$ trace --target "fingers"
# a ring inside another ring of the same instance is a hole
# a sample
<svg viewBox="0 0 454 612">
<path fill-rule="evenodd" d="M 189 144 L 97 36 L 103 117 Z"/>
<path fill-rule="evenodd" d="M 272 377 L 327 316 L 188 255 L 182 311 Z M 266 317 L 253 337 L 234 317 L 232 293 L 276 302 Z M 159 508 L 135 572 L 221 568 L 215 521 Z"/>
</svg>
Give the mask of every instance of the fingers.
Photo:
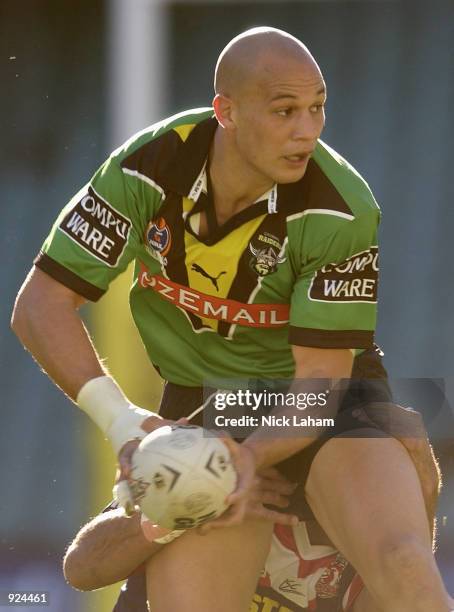
<svg viewBox="0 0 454 612">
<path fill-rule="evenodd" d="M 259 476 L 267 479 L 276 480 L 282 480 L 286 482 L 287 482 L 287 480 L 276 467 L 267 467 L 266 468 L 262 468 L 258 470 L 258 474 Z"/>
<path fill-rule="evenodd" d="M 117 473 L 116 483 L 113 489 L 113 496 L 117 501 L 119 506 L 123 508 L 126 516 L 132 516 L 136 510 L 136 506 L 134 496 L 129 485 L 128 480 L 131 476 L 132 469 L 132 457 L 139 444 L 139 440 L 131 440 L 124 445 L 120 451 L 118 459 L 119 465 L 119 470 Z"/>
<path fill-rule="evenodd" d="M 139 440 L 131 440 L 124 444 L 119 453 L 118 460 L 120 471 L 119 480 L 123 480 L 129 478 L 131 475 L 131 469 L 132 457 L 135 451 L 139 445 Z"/>
<path fill-rule="evenodd" d="M 123 508 L 126 516 L 132 516 L 135 512 L 135 504 L 133 496 L 128 484 L 127 480 L 121 480 L 117 482 L 113 488 L 113 495 L 114 499 L 118 501 L 119 506 Z"/>
<path fill-rule="evenodd" d="M 299 523 L 299 518 L 295 515 L 282 513 L 268 509 L 263 506 L 259 506 L 250 513 L 255 517 L 278 524 L 282 525 L 291 526 L 297 526 Z"/>
<path fill-rule="evenodd" d="M 282 508 L 287 508 L 290 503 L 289 499 L 285 496 L 278 493 L 274 491 L 262 491 L 257 493 L 254 497 L 253 502 L 261 504 L 270 504 L 277 507 Z"/>
<path fill-rule="evenodd" d="M 260 492 L 275 492 L 281 495 L 290 496 L 295 490 L 298 484 L 283 480 L 271 480 L 260 478 L 258 483 L 254 485 L 254 489 Z"/>
<path fill-rule="evenodd" d="M 211 520 L 197 528 L 198 533 L 201 535 L 205 535 L 213 529 L 228 527 L 239 524 L 241 523 L 246 513 L 246 503 L 230 506 L 221 516 L 213 520 Z"/>
</svg>

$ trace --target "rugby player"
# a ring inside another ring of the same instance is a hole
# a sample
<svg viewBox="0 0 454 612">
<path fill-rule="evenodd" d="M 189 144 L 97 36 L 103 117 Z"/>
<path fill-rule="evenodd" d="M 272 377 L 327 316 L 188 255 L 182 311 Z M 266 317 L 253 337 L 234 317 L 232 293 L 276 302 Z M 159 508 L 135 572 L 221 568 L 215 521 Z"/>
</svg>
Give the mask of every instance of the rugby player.
<svg viewBox="0 0 454 612">
<path fill-rule="evenodd" d="M 305 521 L 294 527 L 275 526 L 271 547 L 251 604 L 251 611 L 297 612 L 301 610 L 336 612 L 351 610 L 362 588 L 362 582 L 348 563 L 334 548 L 326 536 L 314 521 Z M 112 509 L 113 505 L 82 528 L 68 549 L 64 561 L 65 577 L 72 586 L 81 590 L 94 590 L 122 580 L 129 574 L 128 582 L 123 585 L 114 612 L 146 612 L 145 562 L 163 546 L 155 541 L 169 532 L 137 517 L 128 520 L 119 509 Z M 259 498 L 285 507 L 285 495 L 276 496 L 276 476 L 266 474 L 267 478 L 263 479 L 262 490 L 258 492 Z M 279 482 L 279 491 L 285 491 L 285 483 Z M 279 522 L 283 515 L 272 517 Z"/>
<path fill-rule="evenodd" d="M 131 455 L 143 435 L 163 423 L 158 416 L 131 405 L 103 368 L 76 311 L 84 300 L 97 300 L 133 258 L 136 262 L 135 280 L 131 293 L 131 308 L 150 358 L 167 381 L 165 418 L 174 419 L 187 415 L 188 406 L 201 399 L 203 379 L 285 378 L 316 392 L 333 391 L 339 379 L 350 379 L 353 367 L 367 379 L 381 365 L 373 344 L 376 304 L 378 207 L 366 183 L 347 162 L 319 139 L 323 128 L 326 88 L 320 69 L 306 47 L 294 37 L 272 28 L 257 28 L 236 37 L 222 52 L 216 68 L 214 107 L 179 114 L 140 133 L 115 152 L 61 213 L 19 294 L 13 317 L 13 329 L 54 381 L 100 426 L 120 458 L 119 500 L 129 513 L 135 504 L 127 485 Z M 381 610 L 446 612 L 452 608 L 432 554 L 428 512 L 435 489 L 424 476 L 434 470 L 424 435 L 411 441 L 386 435 L 380 419 L 393 418 L 400 410 L 368 384 L 330 394 L 329 411 L 339 413 L 331 431 L 310 430 L 303 436 L 267 436 L 258 429 L 240 444 L 226 437 L 239 477 L 237 490 L 229 497 L 230 508 L 223 517 L 203 527 L 204 538 L 190 531 L 163 548 L 147 562 L 147 590 L 152 611 L 246 611 L 270 545 L 273 525 L 244 518 L 255 474 L 272 464 L 298 484 L 289 509 L 302 519 L 314 516 L 337 548 L 357 569 L 374 604 Z M 380 403 L 375 419 L 368 418 L 367 407 Z"/>
</svg>

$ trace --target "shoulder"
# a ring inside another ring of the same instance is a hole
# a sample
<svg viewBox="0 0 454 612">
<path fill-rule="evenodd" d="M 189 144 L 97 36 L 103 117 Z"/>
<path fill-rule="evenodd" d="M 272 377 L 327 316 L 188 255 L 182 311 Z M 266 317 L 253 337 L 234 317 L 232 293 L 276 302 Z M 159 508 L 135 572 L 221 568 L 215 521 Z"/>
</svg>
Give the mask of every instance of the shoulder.
<svg viewBox="0 0 454 612">
<path fill-rule="evenodd" d="M 287 191 L 292 192 L 292 197 L 288 198 L 291 204 L 287 209 L 290 213 L 286 219 L 298 234 L 304 233 L 305 242 L 311 242 L 331 233 L 350 227 L 351 229 L 366 226 L 376 228 L 380 219 L 380 209 L 367 182 L 353 166 L 333 149 L 319 140 L 304 177 L 299 183 L 286 187 Z"/>
<path fill-rule="evenodd" d="M 319 139 L 316 149 L 313 154 L 313 159 L 329 183 L 330 182 L 349 208 L 354 217 L 370 214 L 373 216 L 379 215 L 380 210 L 377 202 L 367 182 L 362 176 L 349 162 L 330 146 Z"/>
<path fill-rule="evenodd" d="M 206 158 L 212 134 L 217 124 L 212 108 L 200 108 L 183 112 L 163 120 L 146 128 L 134 135 L 111 155 L 110 160 L 132 184 L 140 185 L 147 184 L 161 193 L 168 191 L 186 191 L 186 168 L 198 162 L 199 156 L 202 164 Z"/>
<path fill-rule="evenodd" d="M 193 109 L 181 112 L 151 125 L 131 136 L 124 144 L 119 147 L 112 153 L 112 157 L 117 159 L 120 165 L 132 155 L 144 147 L 156 141 L 156 146 L 160 142 L 172 141 L 176 144 L 185 141 L 189 134 L 195 126 L 213 116 L 213 110 L 207 106 L 203 108 Z"/>
</svg>

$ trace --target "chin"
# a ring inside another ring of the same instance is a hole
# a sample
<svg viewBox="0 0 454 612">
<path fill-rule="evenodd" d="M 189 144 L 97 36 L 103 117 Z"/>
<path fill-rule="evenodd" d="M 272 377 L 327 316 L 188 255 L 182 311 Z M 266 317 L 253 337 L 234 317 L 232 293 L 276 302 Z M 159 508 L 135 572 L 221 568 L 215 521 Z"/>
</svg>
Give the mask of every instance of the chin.
<svg viewBox="0 0 454 612">
<path fill-rule="evenodd" d="M 284 172 L 281 172 L 280 175 L 275 178 L 276 182 L 282 184 L 295 183 L 302 179 L 305 174 L 307 169 L 307 164 L 304 168 L 296 170 Z"/>
</svg>

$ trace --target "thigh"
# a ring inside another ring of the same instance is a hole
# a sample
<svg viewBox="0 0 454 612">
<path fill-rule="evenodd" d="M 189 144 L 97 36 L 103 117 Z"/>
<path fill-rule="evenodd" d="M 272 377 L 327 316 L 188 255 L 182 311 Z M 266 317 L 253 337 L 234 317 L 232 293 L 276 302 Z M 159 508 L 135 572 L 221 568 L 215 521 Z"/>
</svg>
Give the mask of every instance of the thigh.
<svg viewBox="0 0 454 612">
<path fill-rule="evenodd" d="M 193 532 L 189 532 L 165 547 L 147 563 L 147 591 L 150 607 L 153 612 L 167 612 L 172 609 L 181 612 L 239 612 L 248 612 L 257 581 L 269 551 L 273 525 L 263 521 L 249 521 L 236 527 L 214 530 L 203 536 Z"/>
<path fill-rule="evenodd" d="M 431 550 L 431 537 L 420 484 L 415 468 L 405 448 L 394 438 L 370 438 L 365 430 L 363 437 L 331 439 L 320 449 L 312 464 L 306 486 L 307 499 L 318 521 L 339 550 L 346 556 L 367 583 L 367 577 L 375 571 L 379 553 L 392 547 L 394 543 L 408 535 L 408 539 L 417 539 L 423 549 Z"/>
<path fill-rule="evenodd" d="M 382 608 L 377 607 L 375 603 L 366 588 L 363 588 L 359 595 L 355 600 L 351 608 L 350 607 L 351 612 L 383 612 Z"/>
</svg>

